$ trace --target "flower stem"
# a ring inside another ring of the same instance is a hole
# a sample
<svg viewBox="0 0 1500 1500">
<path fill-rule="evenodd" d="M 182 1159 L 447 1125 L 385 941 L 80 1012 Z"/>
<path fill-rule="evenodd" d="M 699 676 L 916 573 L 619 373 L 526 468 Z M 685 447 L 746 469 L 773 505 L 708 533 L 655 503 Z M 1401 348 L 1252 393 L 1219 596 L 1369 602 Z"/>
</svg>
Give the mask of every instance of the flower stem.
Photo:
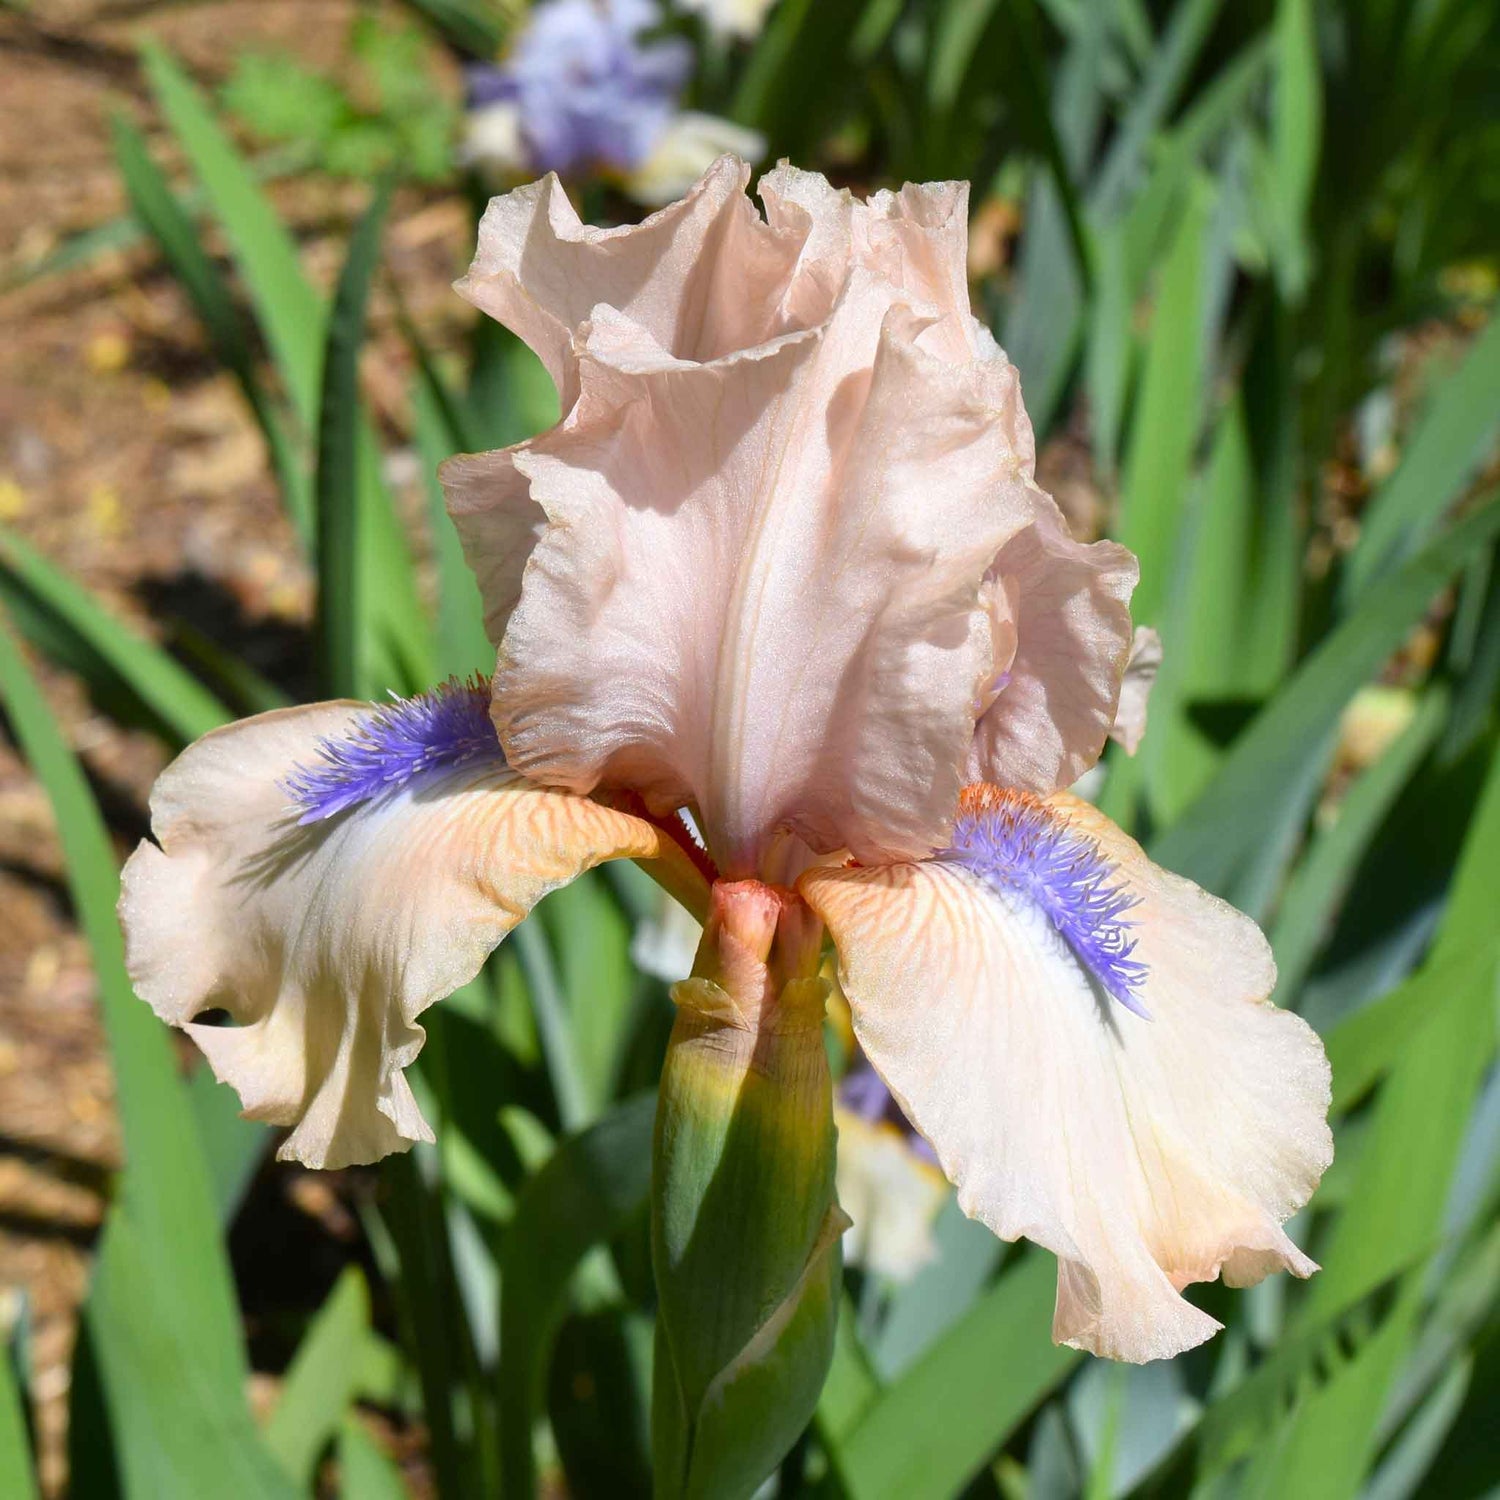
<svg viewBox="0 0 1500 1500">
<path fill-rule="evenodd" d="M 672 991 L 678 1012 L 661 1080 L 653 1158 L 652 1251 L 659 1300 L 652 1424 L 658 1497 L 749 1495 L 784 1456 L 809 1420 L 831 1358 L 841 1268 L 840 1237 L 846 1221 L 835 1200 L 831 1082 L 821 1028 L 827 985 L 817 974 L 822 926 L 792 893 L 752 881 L 715 884 L 694 974 Z"/>
</svg>

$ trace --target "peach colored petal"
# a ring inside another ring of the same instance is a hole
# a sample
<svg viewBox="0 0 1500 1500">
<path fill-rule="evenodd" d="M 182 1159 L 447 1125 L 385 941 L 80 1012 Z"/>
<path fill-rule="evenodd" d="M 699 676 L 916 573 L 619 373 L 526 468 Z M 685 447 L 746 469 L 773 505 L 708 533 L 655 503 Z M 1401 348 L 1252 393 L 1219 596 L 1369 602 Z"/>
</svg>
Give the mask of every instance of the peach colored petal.
<svg viewBox="0 0 1500 1500">
<path fill-rule="evenodd" d="M 636 322 L 665 348 L 682 359 L 706 360 L 765 340 L 786 328 L 779 318 L 780 296 L 798 258 L 799 241 L 768 228 L 744 192 L 751 169 L 735 157 L 717 159 L 684 197 L 636 225 L 602 229 L 582 224 L 555 174 L 491 200 L 482 219 L 474 262 L 455 288 L 470 302 L 515 332 L 539 355 L 557 385 L 566 411 L 578 392 L 572 337 L 599 304 L 609 306 Z"/>
<path fill-rule="evenodd" d="M 610 307 L 637 323 L 674 357 L 704 361 L 824 322 L 855 267 L 877 274 L 911 302 L 929 304 L 952 316 L 930 330 L 923 346 L 952 360 L 1000 356 L 988 331 L 970 316 L 966 273 L 967 183 L 908 184 L 898 192 L 878 192 L 867 202 L 832 187 L 822 176 L 782 166 L 759 180 L 764 220 L 745 193 L 751 169 L 734 155 L 717 158 L 683 197 L 638 224 L 604 229 L 583 224 L 554 174 L 491 200 L 481 223 L 475 260 L 456 289 L 475 305 L 513 330 L 539 354 L 558 386 L 566 409 L 577 395 L 572 337 L 599 304 Z"/>
<path fill-rule="evenodd" d="M 791 326 L 783 300 L 800 250 L 800 234 L 774 231 L 764 223 L 745 194 L 750 168 L 732 156 L 718 157 L 683 198 L 637 225 L 605 230 L 582 224 L 555 174 L 491 200 L 481 223 L 475 260 L 456 290 L 512 330 L 540 356 L 557 386 L 565 412 L 577 397 L 576 332 L 599 303 L 638 322 L 664 348 L 684 359 L 706 359 L 764 341 Z M 497 646 L 520 593 L 523 574 L 544 519 L 508 449 L 450 458 L 440 470 L 447 503 L 484 601 L 487 632 Z"/>
<path fill-rule="evenodd" d="M 860 1043 L 914 1124 L 933 1145 L 966 1210 L 1005 1238 L 1030 1237 L 1060 1257 L 1054 1338 L 1105 1356 L 1138 1361 L 1171 1356 L 1209 1337 L 1219 1325 L 1179 1295 L 1181 1287 L 1222 1274 L 1228 1285 L 1247 1285 L 1281 1266 L 1302 1277 L 1317 1269 L 1287 1238 L 1280 1225 L 1307 1201 L 1331 1158 L 1328 1067 L 1319 1041 L 1306 1023 L 1268 1003 L 1275 973 L 1268 946 L 1254 924 L 1224 903 L 1150 863 L 1136 844 L 1085 803 L 1060 795 L 1046 805 L 1095 842 L 1135 897 L 1136 957 L 1148 966 L 1141 997 L 1153 1019 L 1145 1020 L 1106 997 L 1039 907 L 1005 886 L 948 861 L 808 872 L 798 889 L 830 926 Z"/>
<path fill-rule="evenodd" d="M 968 305 L 965 183 L 912 185 L 865 200 L 784 165 L 760 180 L 764 221 L 743 194 L 748 169 L 725 156 L 677 203 L 630 229 L 585 228 L 553 179 L 492 201 L 464 293 L 535 346 L 562 387 L 565 422 L 549 436 L 511 451 L 454 459 L 443 470 L 453 514 L 482 587 L 491 638 L 501 641 L 521 598 L 532 594 L 500 656 L 497 719 L 517 767 L 576 788 L 635 784 L 655 807 L 694 801 L 732 870 L 743 873 L 779 829 L 795 831 L 819 854 L 846 845 L 865 858 L 917 855 L 938 838 L 957 789 L 947 738 L 959 717 L 979 717 L 962 773 L 1043 792 L 1071 782 L 1096 760 L 1116 715 L 1135 562 L 1114 544 L 1076 545 L 1052 502 L 1034 487 L 1034 440 L 1009 363 Z M 982 534 L 998 537 L 976 610 L 968 547 Z M 913 708 L 932 683 L 927 713 Z"/>
<path fill-rule="evenodd" d="M 846 847 L 862 859 L 921 854 L 944 840 L 972 733 L 975 695 L 993 654 L 977 591 L 989 560 L 1033 515 L 1016 442 L 1022 415 L 1014 369 L 998 359 L 946 364 L 917 346 L 935 314 L 914 314 L 887 283 L 856 269 L 827 324 L 705 365 L 676 360 L 628 321 L 600 309 L 581 344 L 582 397 L 561 426 L 515 454 L 549 520 L 502 647 L 494 715 L 512 765 L 531 776 L 583 792 L 600 785 L 635 787 L 657 811 L 690 802 L 725 874 L 750 874 L 773 832 L 789 828 L 819 852 Z"/>
<path fill-rule="evenodd" d="M 438 467 L 447 509 L 460 538 L 466 561 L 474 573 L 483 605 L 485 629 L 492 644 L 498 646 L 521 591 L 526 564 L 545 525 L 545 513 L 531 497 L 528 482 L 516 469 L 513 448 L 480 453 L 456 455 Z"/>
<path fill-rule="evenodd" d="M 967 276 L 967 182 L 907 184 L 898 191 L 880 191 L 864 202 L 845 189 L 834 189 L 823 176 L 783 164 L 760 180 L 758 187 L 770 225 L 788 239 L 805 241 L 788 300 L 804 327 L 822 319 L 854 267 L 866 269 L 900 290 L 908 301 L 932 305 L 948 316 L 936 322 L 922 342 L 927 351 L 958 363 L 973 357 L 1004 358 L 987 329 L 971 316 Z"/>
<path fill-rule="evenodd" d="M 151 801 L 156 844 L 142 843 L 126 866 L 120 908 L 132 981 L 158 1015 L 192 1034 L 220 1078 L 239 1091 L 247 1116 L 294 1128 L 278 1154 L 318 1167 L 368 1161 L 432 1137 L 403 1074 L 425 1041 L 418 1014 L 474 976 L 491 950 L 544 894 L 602 860 L 624 856 L 687 863 L 653 824 L 572 795 L 537 788 L 495 762 L 467 765 L 304 828 L 280 783 L 294 768 L 315 762 L 321 740 L 347 732 L 369 705 L 327 703 L 270 713 L 211 733 L 185 751 L 159 779 Z M 194 1018 L 220 1008 L 237 1024 L 215 1027 Z"/>
<path fill-rule="evenodd" d="M 1007 362 L 988 331 L 970 315 L 966 277 L 966 183 L 912 185 L 862 201 L 813 174 L 782 166 L 760 180 L 766 215 L 762 220 L 743 191 L 750 175 L 744 163 L 726 155 L 715 162 L 681 200 L 635 226 L 604 230 L 583 225 L 554 177 L 494 199 L 485 214 L 473 267 L 457 287 L 467 298 L 514 330 L 540 354 L 559 387 L 565 413 L 578 397 L 578 334 L 598 306 L 614 309 L 677 360 L 704 362 L 765 345 L 790 332 L 813 330 L 825 323 L 856 270 L 881 281 L 890 300 L 935 311 L 912 336 L 918 349 L 950 363 Z M 450 459 L 441 471 L 450 509 L 485 599 L 487 630 L 498 645 L 515 604 L 542 519 L 511 451 Z M 1007 433 L 1030 478 L 1034 441 L 1018 399 L 1006 404 Z"/>
<path fill-rule="evenodd" d="M 1135 754 L 1147 728 L 1149 697 L 1162 664 L 1163 652 L 1160 636 L 1153 628 L 1141 626 L 1135 629 L 1129 658 L 1121 683 L 1115 721 L 1109 734 L 1130 756 Z"/>
<path fill-rule="evenodd" d="M 1139 576 L 1138 563 L 1128 550 L 1110 541 L 1084 545 L 1073 540 L 1057 507 L 1042 491 L 1033 490 L 1036 520 L 999 550 L 990 572 L 994 639 L 1003 650 L 986 693 L 969 763 L 969 779 L 1044 793 L 1072 784 L 1096 762 L 1115 721 L 1120 685 L 1133 639 L 1128 601 Z"/>
</svg>

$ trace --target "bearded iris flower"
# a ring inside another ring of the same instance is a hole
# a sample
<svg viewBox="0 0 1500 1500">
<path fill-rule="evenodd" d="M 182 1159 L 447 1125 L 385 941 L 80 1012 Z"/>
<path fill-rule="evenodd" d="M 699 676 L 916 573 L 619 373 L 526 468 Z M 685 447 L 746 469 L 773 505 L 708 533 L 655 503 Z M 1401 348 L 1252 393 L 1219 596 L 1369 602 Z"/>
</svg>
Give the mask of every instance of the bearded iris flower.
<svg viewBox="0 0 1500 1500">
<path fill-rule="evenodd" d="M 642 161 L 675 112 L 675 100 L 693 72 L 691 46 L 681 39 L 641 40 L 641 35 L 662 24 L 662 13 L 651 0 L 550 0 L 535 10 L 503 65 L 474 64 L 466 71 L 471 102 L 477 109 L 503 103 L 514 107 L 529 158 L 539 170 L 568 173 L 597 163 L 628 171 Z"/>
<path fill-rule="evenodd" d="M 723 151 L 756 158 L 765 148 L 759 135 L 716 116 L 680 108 L 678 101 L 693 73 L 694 54 L 687 40 L 657 34 L 667 18 L 657 0 L 546 0 L 529 13 L 510 52 L 498 63 L 473 63 L 465 69 L 469 111 L 462 155 L 469 164 L 501 174 L 602 172 L 615 178 L 635 200 L 656 206 L 677 196 Z"/>
<path fill-rule="evenodd" d="M 492 949 L 545 893 L 604 859 L 636 858 L 714 932 L 741 906 L 792 913 L 804 973 L 827 930 L 862 1050 L 956 1186 L 962 1207 L 1005 1238 L 1029 1237 L 1059 1257 L 1055 1337 L 1117 1359 L 1169 1357 L 1218 1327 L 1179 1294 L 1189 1282 L 1315 1270 L 1281 1227 L 1308 1199 L 1330 1159 L 1328 1065 L 1310 1027 L 1269 1004 L 1275 966 L 1253 921 L 1164 869 L 1068 787 L 1097 761 L 1108 735 L 1138 735 L 1145 693 L 1127 686 L 1136 559 L 1114 543 L 1079 544 L 1034 479 L 1034 447 L 1015 369 L 968 308 L 964 185 L 911 186 L 862 201 L 785 165 L 760 180 L 763 217 L 745 195 L 749 168 L 723 157 L 682 200 L 630 229 L 584 227 L 553 177 L 492 201 L 461 293 L 532 346 L 556 381 L 564 413 L 557 427 L 512 449 L 451 459 L 442 476 L 498 651 L 493 683 L 458 684 L 384 707 L 334 702 L 268 714 L 207 735 L 165 772 L 152 799 L 154 836 L 128 864 L 122 907 L 135 986 L 165 1020 L 188 1028 L 253 1117 L 292 1127 L 280 1153 L 317 1166 L 369 1160 L 430 1136 L 403 1073 L 423 1045 L 419 1012 L 472 977 Z M 714 971 L 731 994 L 760 960 L 734 938 Z M 221 1008 L 236 1025 L 198 1024 Z"/>
</svg>

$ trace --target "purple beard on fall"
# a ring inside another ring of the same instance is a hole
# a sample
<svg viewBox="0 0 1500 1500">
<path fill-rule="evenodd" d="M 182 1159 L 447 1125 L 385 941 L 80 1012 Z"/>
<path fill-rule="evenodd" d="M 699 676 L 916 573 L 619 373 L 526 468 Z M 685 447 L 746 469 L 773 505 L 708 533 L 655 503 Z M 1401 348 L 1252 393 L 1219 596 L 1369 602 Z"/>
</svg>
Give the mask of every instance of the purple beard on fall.
<svg viewBox="0 0 1500 1500">
<path fill-rule="evenodd" d="M 280 785 L 299 810 L 299 824 L 312 824 L 438 773 L 482 761 L 503 763 L 504 757 L 489 714 L 490 686 L 488 679 L 477 676 L 465 682 L 455 678 L 423 694 L 372 707 L 343 734 L 320 742 L 317 762 L 296 767 Z"/>
<path fill-rule="evenodd" d="M 969 870 L 990 885 L 1026 900 L 1042 911 L 1099 985 L 1115 1000 L 1146 1020 L 1149 1016 L 1137 993 L 1147 977 L 1147 966 L 1132 956 L 1136 946 L 1126 914 L 1138 901 L 1119 883 L 1116 867 L 1100 851 L 1096 843 L 1038 801 L 1020 794 L 1008 794 L 989 804 L 965 805 L 956 819 L 951 846 L 936 857 Z"/>
</svg>

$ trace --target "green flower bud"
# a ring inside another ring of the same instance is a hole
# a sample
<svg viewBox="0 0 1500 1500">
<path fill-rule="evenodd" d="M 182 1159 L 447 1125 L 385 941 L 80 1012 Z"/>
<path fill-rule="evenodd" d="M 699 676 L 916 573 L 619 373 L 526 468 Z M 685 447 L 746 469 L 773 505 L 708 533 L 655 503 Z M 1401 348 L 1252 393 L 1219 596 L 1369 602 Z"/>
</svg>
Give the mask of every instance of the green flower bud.
<svg viewBox="0 0 1500 1500">
<path fill-rule="evenodd" d="M 658 1296 L 653 1415 L 656 1494 L 663 1499 L 748 1496 L 784 1456 L 812 1414 L 831 1357 L 841 1274 L 840 1237 L 848 1221 L 836 1204 L 831 1080 L 821 1030 L 828 983 L 817 975 L 822 925 L 792 892 L 753 881 L 716 884 L 693 976 L 673 989 L 678 1012 L 661 1081 L 653 1163 L 652 1246 Z"/>
</svg>

